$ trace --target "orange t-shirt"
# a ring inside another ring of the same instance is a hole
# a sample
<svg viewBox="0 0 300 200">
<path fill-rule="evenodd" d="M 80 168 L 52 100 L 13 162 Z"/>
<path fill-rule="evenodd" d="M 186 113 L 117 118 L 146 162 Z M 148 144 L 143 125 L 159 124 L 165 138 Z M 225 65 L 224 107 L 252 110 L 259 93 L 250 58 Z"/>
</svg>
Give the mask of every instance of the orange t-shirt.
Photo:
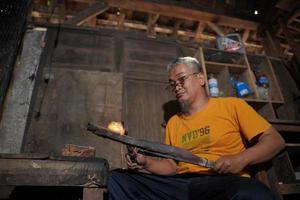
<svg viewBox="0 0 300 200">
<path fill-rule="evenodd" d="M 166 129 L 165 143 L 169 145 L 175 146 L 186 149 L 194 154 L 208 159 L 209 160 L 214 161 L 224 155 L 232 155 L 237 154 L 245 150 L 244 138 L 249 141 L 256 136 L 268 129 L 271 125 L 243 100 L 238 98 L 228 97 L 226 98 L 210 98 L 207 105 L 200 111 L 192 116 L 174 115 L 168 122 Z M 177 173 L 213 173 L 207 168 L 179 161 Z M 248 175 L 244 172 L 239 175 Z"/>
</svg>

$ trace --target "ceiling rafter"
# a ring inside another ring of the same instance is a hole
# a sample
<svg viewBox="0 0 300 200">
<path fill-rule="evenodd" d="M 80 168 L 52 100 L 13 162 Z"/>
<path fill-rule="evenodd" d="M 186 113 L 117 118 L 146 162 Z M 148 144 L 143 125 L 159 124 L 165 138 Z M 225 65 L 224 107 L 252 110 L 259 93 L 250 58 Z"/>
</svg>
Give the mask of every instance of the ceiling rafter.
<svg viewBox="0 0 300 200">
<path fill-rule="evenodd" d="M 147 30 L 147 35 L 150 37 L 156 37 L 156 33 L 154 29 L 157 21 L 158 20 L 160 15 L 156 13 L 152 13 L 148 14 Z"/>
<path fill-rule="evenodd" d="M 124 23 L 126 15 L 125 14 L 125 10 L 124 9 L 120 9 L 119 13 L 118 14 L 118 28 L 121 30 L 125 29 L 124 28 Z"/>
<path fill-rule="evenodd" d="M 180 19 L 176 20 L 176 22 L 174 24 L 173 30 L 173 34 L 172 34 L 174 38 L 177 38 L 178 36 L 178 31 L 180 30 L 180 26 L 183 24 L 183 20 L 178 20 Z"/>
<path fill-rule="evenodd" d="M 195 37 L 196 40 L 200 40 L 201 38 L 202 33 L 204 30 L 206 26 L 206 23 L 199 21 L 198 24 L 196 32 Z"/>
<path fill-rule="evenodd" d="M 200 20 L 206 22 L 211 22 L 218 18 L 218 25 L 227 26 L 244 29 L 257 30 L 259 24 L 257 22 L 236 18 L 224 15 L 219 15 L 203 11 L 185 8 L 176 6 L 160 4 L 161 3 L 148 2 L 144 0 L 105 0 L 110 6 L 122 8 L 135 10 L 143 12 L 156 13 L 166 16 L 180 18 L 188 20 Z"/>
<path fill-rule="evenodd" d="M 245 29 L 245 30 L 242 37 L 242 41 L 245 43 L 247 40 L 250 34 L 250 30 L 249 29 Z"/>
<path fill-rule="evenodd" d="M 221 27 L 220 27 L 214 23 L 210 22 L 206 22 L 208 26 L 218 34 L 218 35 L 223 37 L 225 35 L 224 32 Z"/>
<path fill-rule="evenodd" d="M 86 21 L 88 21 L 100 14 L 104 12 L 109 9 L 109 5 L 107 3 L 103 2 L 98 2 L 91 4 L 89 7 L 81 11 L 76 14 L 70 19 L 65 22 L 66 24 L 77 25 L 81 25 Z"/>
<path fill-rule="evenodd" d="M 149 37 L 156 37 L 157 34 L 169 36 L 183 40 L 194 40 L 198 42 L 206 42 L 214 44 L 216 37 L 214 31 L 219 35 L 225 35 L 229 33 L 233 33 L 238 31 L 244 33 L 242 38 L 245 40 L 245 46 L 251 50 L 261 52 L 262 46 L 257 38 L 252 37 L 257 31 L 259 23 L 252 21 L 226 16 L 226 15 L 210 13 L 205 11 L 198 10 L 192 7 L 179 6 L 175 3 L 166 5 L 155 0 L 65 0 L 67 3 L 65 9 L 65 15 L 61 17 L 62 13 L 56 12 L 51 13 L 42 5 L 36 7 L 40 9 L 33 10 L 32 15 L 33 22 L 41 23 L 45 22 L 68 23 L 68 24 L 95 27 L 107 27 L 119 30 L 127 30 L 132 29 L 145 31 Z M 97 9 L 95 5 L 99 5 Z M 49 20 L 50 18 L 55 20 Z"/>
</svg>

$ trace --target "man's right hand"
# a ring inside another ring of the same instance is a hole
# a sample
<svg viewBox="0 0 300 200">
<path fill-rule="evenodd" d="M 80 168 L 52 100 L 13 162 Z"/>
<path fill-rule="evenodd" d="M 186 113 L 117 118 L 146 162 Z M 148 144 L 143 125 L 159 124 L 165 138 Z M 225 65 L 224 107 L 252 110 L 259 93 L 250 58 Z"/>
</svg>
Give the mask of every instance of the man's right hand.
<svg viewBox="0 0 300 200">
<path fill-rule="evenodd" d="M 134 147 L 130 152 L 126 154 L 126 159 L 127 167 L 130 169 L 134 170 L 138 170 L 145 169 L 147 165 L 147 156 L 146 156 L 142 154 L 138 153 L 138 148 Z"/>
<path fill-rule="evenodd" d="M 151 173 L 159 175 L 175 175 L 177 171 L 177 164 L 174 160 L 170 159 L 160 159 L 147 156 L 144 155 L 138 152 L 138 148 L 134 147 L 134 148 L 130 149 L 126 155 L 126 162 L 129 169 L 136 170 L 146 170 L 142 172 L 149 173 Z"/>
</svg>

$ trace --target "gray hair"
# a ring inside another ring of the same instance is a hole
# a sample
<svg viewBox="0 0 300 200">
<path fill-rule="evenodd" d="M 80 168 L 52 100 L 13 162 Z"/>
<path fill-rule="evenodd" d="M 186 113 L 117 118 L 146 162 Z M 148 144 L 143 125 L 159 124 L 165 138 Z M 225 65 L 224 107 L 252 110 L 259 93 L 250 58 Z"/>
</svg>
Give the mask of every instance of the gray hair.
<svg viewBox="0 0 300 200">
<path fill-rule="evenodd" d="M 195 72 L 203 72 L 202 66 L 196 58 L 187 56 L 188 57 L 179 57 L 177 58 L 173 61 L 168 64 L 167 67 L 168 72 L 174 68 L 176 66 L 180 64 L 184 64 L 191 68 L 195 70 Z"/>
</svg>

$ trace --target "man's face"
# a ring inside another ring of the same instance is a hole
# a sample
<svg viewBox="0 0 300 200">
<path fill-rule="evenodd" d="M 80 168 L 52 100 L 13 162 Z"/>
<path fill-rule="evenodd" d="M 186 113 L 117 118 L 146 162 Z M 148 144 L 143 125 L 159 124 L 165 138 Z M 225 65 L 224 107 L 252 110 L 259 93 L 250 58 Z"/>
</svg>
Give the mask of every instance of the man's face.
<svg viewBox="0 0 300 200">
<path fill-rule="evenodd" d="M 204 88 L 200 86 L 204 86 L 205 82 L 204 77 L 202 73 L 195 73 L 195 71 L 191 68 L 184 64 L 180 64 L 176 66 L 169 72 L 169 81 L 170 87 L 172 91 L 175 96 L 179 101 L 179 102 L 183 102 L 189 104 L 191 103 L 204 92 Z"/>
</svg>

